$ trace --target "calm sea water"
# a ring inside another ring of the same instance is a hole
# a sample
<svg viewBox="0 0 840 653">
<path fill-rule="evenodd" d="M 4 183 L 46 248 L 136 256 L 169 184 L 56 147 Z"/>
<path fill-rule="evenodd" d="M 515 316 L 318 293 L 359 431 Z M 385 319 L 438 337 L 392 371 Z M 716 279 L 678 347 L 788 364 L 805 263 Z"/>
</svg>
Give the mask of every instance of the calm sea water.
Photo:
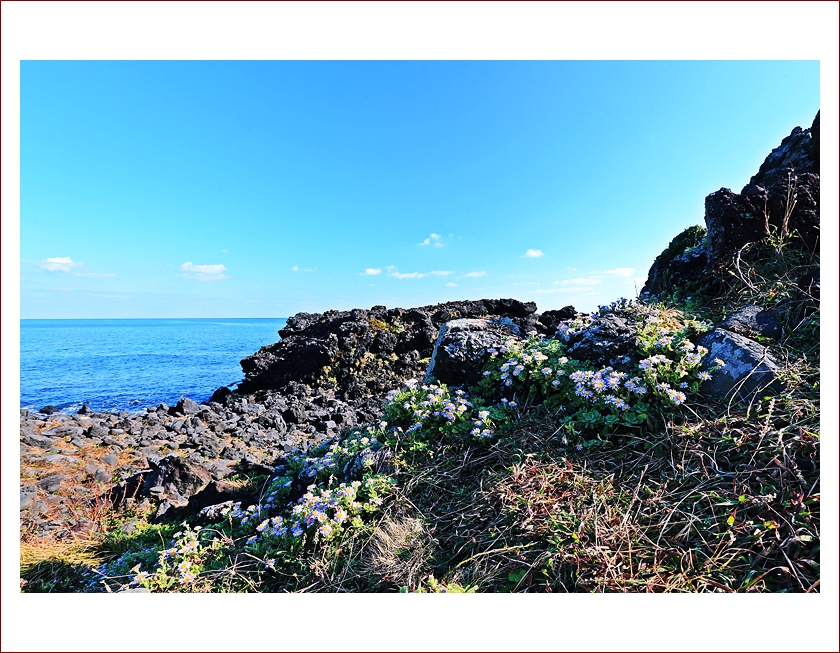
<svg viewBox="0 0 840 653">
<path fill-rule="evenodd" d="M 86 404 L 95 410 L 136 412 L 162 402 L 174 405 L 182 396 L 205 402 L 219 386 L 235 385 L 244 378 L 239 361 L 264 346 L 278 341 L 277 331 L 285 325 L 285 319 L 103 319 L 81 320 L 21 320 L 21 407 L 36 410 L 51 403 L 63 411 L 74 411 Z"/>
</svg>

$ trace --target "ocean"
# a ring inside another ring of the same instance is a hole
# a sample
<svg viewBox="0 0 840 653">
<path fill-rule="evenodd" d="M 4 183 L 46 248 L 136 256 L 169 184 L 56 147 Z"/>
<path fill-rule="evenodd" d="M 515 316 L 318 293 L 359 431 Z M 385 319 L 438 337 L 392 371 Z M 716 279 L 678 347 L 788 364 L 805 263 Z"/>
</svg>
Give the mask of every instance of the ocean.
<svg viewBox="0 0 840 653">
<path fill-rule="evenodd" d="M 21 367 L 20 371 L 21 389 L 20 406 L 35 411 L 50 403 L 64 412 L 75 412 L 84 404 L 95 410 L 137 412 L 162 402 L 172 405 L 183 397 L 205 402 L 219 386 L 234 386 L 244 378 L 239 361 L 263 346 L 279 341 L 278 331 L 287 321 L 282 318 L 261 318 L 257 319 L 112 319 L 20 320 Z"/>
</svg>

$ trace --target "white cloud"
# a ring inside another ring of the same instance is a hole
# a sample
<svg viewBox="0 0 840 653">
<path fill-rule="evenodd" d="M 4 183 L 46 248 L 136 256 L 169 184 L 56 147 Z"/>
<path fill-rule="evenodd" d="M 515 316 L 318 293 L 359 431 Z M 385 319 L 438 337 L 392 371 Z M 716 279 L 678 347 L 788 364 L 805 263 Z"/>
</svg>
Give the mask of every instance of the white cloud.
<svg viewBox="0 0 840 653">
<path fill-rule="evenodd" d="M 635 268 L 625 267 L 621 267 L 610 270 L 605 270 L 602 274 L 627 278 L 631 277 L 635 271 Z"/>
<path fill-rule="evenodd" d="M 75 276 L 79 277 L 98 278 L 112 278 L 117 275 L 113 273 L 75 273 Z"/>
<path fill-rule="evenodd" d="M 452 282 L 449 282 L 445 285 L 448 287 L 457 287 L 457 284 Z"/>
<path fill-rule="evenodd" d="M 392 272 L 390 276 L 400 279 L 413 279 L 417 278 L 417 279 L 425 277 L 426 275 L 422 273 L 417 272 L 407 273 L 401 273 L 396 271 Z"/>
<path fill-rule="evenodd" d="M 43 269 L 53 272 L 59 271 L 62 272 L 69 272 L 72 268 L 82 266 L 83 262 L 74 262 L 71 257 L 53 257 L 39 263 L 39 266 Z"/>
<path fill-rule="evenodd" d="M 306 273 L 315 271 L 315 268 L 301 268 L 300 269 L 298 265 L 293 265 L 291 269 L 292 271 L 297 272 L 302 272 Z"/>
<path fill-rule="evenodd" d="M 538 249 L 529 248 L 524 255 L 524 257 L 529 258 L 538 258 L 543 256 L 543 252 Z"/>
<path fill-rule="evenodd" d="M 461 276 L 463 277 L 481 277 L 486 275 L 486 271 L 472 271 L 464 275 Z"/>
<path fill-rule="evenodd" d="M 364 272 L 360 273 L 360 275 L 365 276 L 373 276 L 378 275 L 383 271 L 379 268 L 366 268 Z"/>
<path fill-rule="evenodd" d="M 437 276 L 447 276 L 453 273 L 453 271 L 438 270 L 434 270 L 429 273 L 430 275 Z"/>
<path fill-rule="evenodd" d="M 193 264 L 192 262 L 186 262 L 179 268 L 186 273 L 182 277 L 195 279 L 203 281 L 211 281 L 227 279 L 230 276 L 223 274 L 227 269 L 223 264 L 200 265 Z"/>
<path fill-rule="evenodd" d="M 419 246 L 427 246 L 431 244 L 436 247 L 444 247 L 444 244 L 439 240 L 443 237 L 439 234 L 435 233 L 432 233 L 420 243 L 419 242 Z"/>
</svg>

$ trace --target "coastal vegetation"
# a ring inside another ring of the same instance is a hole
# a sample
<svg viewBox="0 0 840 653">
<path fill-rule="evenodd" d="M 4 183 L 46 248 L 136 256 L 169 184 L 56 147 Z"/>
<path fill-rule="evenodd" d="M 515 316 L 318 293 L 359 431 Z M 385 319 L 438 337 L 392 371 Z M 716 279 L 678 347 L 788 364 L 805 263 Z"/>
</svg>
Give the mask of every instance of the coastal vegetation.
<svg viewBox="0 0 840 653">
<path fill-rule="evenodd" d="M 640 298 L 617 300 L 588 315 L 565 309 L 533 316 L 535 309 L 508 299 L 432 307 L 294 316 L 278 342 L 242 362 L 249 376 L 237 392 L 218 392 L 203 411 L 182 401 L 177 410 L 148 411 L 162 425 L 195 418 L 189 447 L 173 435 L 148 468 L 108 477 L 91 473 L 72 489 L 54 485 L 73 527 L 44 532 L 50 504 L 38 522 L 24 519 L 21 536 L 22 591 L 285 592 L 816 592 L 820 583 L 820 333 L 818 240 L 803 214 L 814 183 L 762 167 L 764 177 L 750 181 L 771 199 L 751 218 L 760 231 L 721 231 L 707 199 L 707 226 L 687 229 L 658 258 Z M 49 434 L 49 414 L 38 431 L 21 437 L 44 454 L 26 465 L 45 491 L 44 479 L 73 476 L 82 460 L 99 472 L 97 461 L 111 455 L 114 470 L 135 462 L 128 446 Z M 221 482 L 193 468 L 195 450 L 214 451 L 210 436 L 227 438 L 225 452 L 242 440 L 241 455 Z M 242 425 L 283 433 L 317 422 L 311 443 L 257 460 L 257 450 L 276 447 L 275 441 Z M 448 369 L 443 357 L 459 355 L 480 337 L 488 344 Z M 724 382 L 750 351 L 761 353 L 746 375 Z M 447 347 L 444 325 L 456 324 L 460 331 L 462 349 Z M 194 502 L 213 482 L 218 501 Z M 756 193 L 729 194 L 735 202 L 753 202 Z M 779 148 L 811 147 L 798 137 Z M 201 480 L 186 492 L 188 472 Z"/>
</svg>

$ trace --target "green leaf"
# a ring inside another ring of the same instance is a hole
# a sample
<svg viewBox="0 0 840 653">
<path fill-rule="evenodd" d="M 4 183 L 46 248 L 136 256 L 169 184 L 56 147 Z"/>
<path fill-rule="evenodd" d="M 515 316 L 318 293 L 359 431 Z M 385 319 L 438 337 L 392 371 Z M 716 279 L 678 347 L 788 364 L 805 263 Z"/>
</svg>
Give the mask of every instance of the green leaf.
<svg viewBox="0 0 840 653">
<path fill-rule="evenodd" d="M 508 580 L 513 583 L 517 583 L 522 580 L 526 574 L 528 570 L 518 570 L 508 574 Z"/>
</svg>

